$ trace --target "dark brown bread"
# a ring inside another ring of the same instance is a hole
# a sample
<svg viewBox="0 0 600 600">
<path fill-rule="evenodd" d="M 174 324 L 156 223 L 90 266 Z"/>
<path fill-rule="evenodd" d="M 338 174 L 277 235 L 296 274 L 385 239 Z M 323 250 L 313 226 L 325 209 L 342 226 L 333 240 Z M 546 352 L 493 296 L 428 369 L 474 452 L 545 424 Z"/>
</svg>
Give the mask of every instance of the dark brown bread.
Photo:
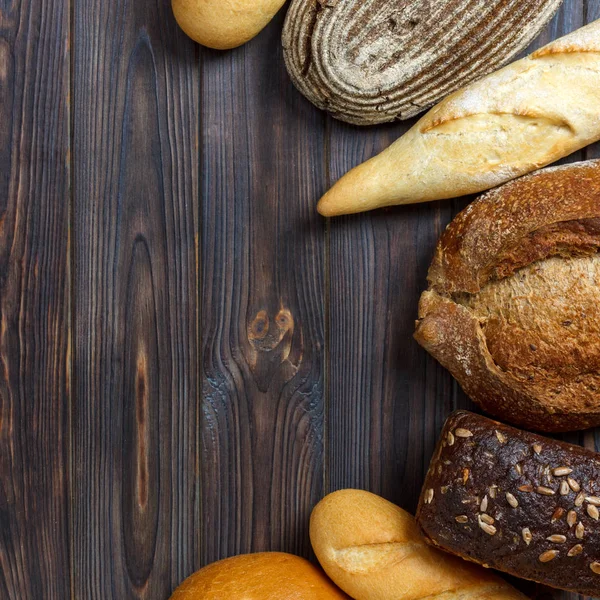
<svg viewBox="0 0 600 600">
<path fill-rule="evenodd" d="M 430 287 L 421 297 L 415 339 L 454 374 L 466 392 L 487 411 L 499 417 L 532 429 L 551 431 L 582 429 L 600 424 L 600 209 L 600 160 L 542 170 L 504 185 L 482 196 L 456 217 L 441 237 L 428 276 Z"/>
<path fill-rule="evenodd" d="M 600 455 L 582 448 L 519 430 L 465 411 L 459 411 L 448 417 L 426 478 L 418 507 L 417 520 L 429 542 L 459 556 L 502 571 L 554 587 L 600 597 L 600 527 L 599 516 L 600 498 Z"/>
<path fill-rule="evenodd" d="M 497 69 L 526 47 L 553 15 L 563 0 L 407 0 L 293 0 L 289 7 L 283 33 L 284 56 L 291 78 L 303 94 L 316 105 L 342 120 L 361 125 L 410 118 L 466 84 Z"/>
</svg>

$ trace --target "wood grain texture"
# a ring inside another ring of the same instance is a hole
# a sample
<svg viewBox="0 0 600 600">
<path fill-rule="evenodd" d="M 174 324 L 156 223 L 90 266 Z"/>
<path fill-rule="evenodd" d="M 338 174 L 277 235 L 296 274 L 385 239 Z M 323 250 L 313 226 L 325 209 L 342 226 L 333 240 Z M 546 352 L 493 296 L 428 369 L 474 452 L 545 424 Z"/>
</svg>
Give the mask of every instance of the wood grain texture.
<svg viewBox="0 0 600 600">
<path fill-rule="evenodd" d="M 278 15 L 268 28 L 246 46 L 228 54 L 203 51 L 203 202 L 202 206 L 203 270 L 202 457 L 203 501 L 202 557 L 204 564 L 237 553 L 270 549 L 309 554 L 308 519 L 311 508 L 322 495 L 324 340 L 325 299 L 324 280 L 324 223 L 315 212 L 315 201 L 325 185 L 324 164 L 325 120 L 295 91 L 287 76 L 281 54 L 280 37 L 283 15 Z"/>
<path fill-rule="evenodd" d="M 196 532 L 200 527 L 197 430 L 197 317 L 198 150 L 199 64 L 196 47 L 176 28 L 168 2 L 161 0 L 139 3 L 125 1 L 79 0 L 75 1 L 74 122 L 74 360 L 76 400 L 73 417 L 73 543 L 74 555 L 73 592 L 75 598 L 164 599 L 181 579 L 200 564 Z"/>
<path fill-rule="evenodd" d="M 69 143 L 69 61 L 68 46 L 69 16 L 65 3 L 46 3 L 18 0 L 0 6 L 0 598 L 15 600 L 39 598 L 58 599 L 69 598 L 69 422 L 69 284 L 68 251 L 69 179 L 68 159 Z"/>
</svg>

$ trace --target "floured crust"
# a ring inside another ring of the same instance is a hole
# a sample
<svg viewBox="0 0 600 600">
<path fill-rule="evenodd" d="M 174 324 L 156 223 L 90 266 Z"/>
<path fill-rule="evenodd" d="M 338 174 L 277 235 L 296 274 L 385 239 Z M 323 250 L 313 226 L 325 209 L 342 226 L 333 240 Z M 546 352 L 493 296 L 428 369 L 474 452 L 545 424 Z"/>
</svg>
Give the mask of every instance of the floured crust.
<svg viewBox="0 0 600 600">
<path fill-rule="evenodd" d="M 430 288 L 422 295 L 415 338 L 454 375 L 469 396 L 492 414 L 533 429 L 556 431 L 582 429 L 600 424 L 600 218 L 600 160 L 541 171 L 510 183 L 486 194 L 472 204 L 452 222 L 440 239 L 429 273 Z"/>
<path fill-rule="evenodd" d="M 284 54 L 288 70 L 294 83 L 309 100 L 341 120 L 362 125 L 410 118 L 462 86 L 495 70 L 527 46 L 554 14 L 561 0 L 385 0 L 294 0 L 290 5 L 283 33 Z"/>
</svg>

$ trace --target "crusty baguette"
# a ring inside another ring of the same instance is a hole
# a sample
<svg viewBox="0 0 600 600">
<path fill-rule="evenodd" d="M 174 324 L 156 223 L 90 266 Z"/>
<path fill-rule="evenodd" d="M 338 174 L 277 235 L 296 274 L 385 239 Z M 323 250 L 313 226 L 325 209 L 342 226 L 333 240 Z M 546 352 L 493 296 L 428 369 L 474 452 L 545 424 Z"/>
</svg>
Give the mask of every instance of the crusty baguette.
<svg viewBox="0 0 600 600">
<path fill-rule="evenodd" d="M 191 575 L 174 591 L 171 600 L 333 600 L 349 600 L 346 595 L 331 582 L 322 571 L 305 559 L 290 554 L 277 552 L 263 552 L 236 556 L 210 564 Z"/>
<path fill-rule="evenodd" d="M 600 497 L 600 455 L 583 448 L 516 429 L 466 411 L 458 411 L 449 417 L 444 427 L 424 484 L 416 519 L 430 542 L 449 552 L 505 572 L 551 586 L 600 598 Z"/>
<path fill-rule="evenodd" d="M 541 170 L 503 185 L 481 196 L 453 220 L 440 239 L 428 275 L 429 289 L 421 296 L 415 339 L 449 370 L 469 396 L 491 414 L 531 429 L 554 431 L 582 429 L 600 424 L 600 174 L 600 161 L 594 160 Z"/>
<path fill-rule="evenodd" d="M 187 35 L 197 42 L 205 46 L 216 49 L 229 49 L 242 45 L 254 37 L 268 24 L 286 0 L 172 0 L 172 7 L 174 15 L 179 25 Z"/>
<path fill-rule="evenodd" d="M 322 567 L 334 582 L 356 600 L 525 600 L 525 596 L 491 572 L 427 546 L 412 516 L 393 504 L 369 492 L 357 490 L 342 490 L 326 496 L 313 510 L 310 523 L 310 536 L 314 551 Z"/>
<path fill-rule="evenodd" d="M 353 169 L 339 180 L 319 201 L 318 211 L 326 216 L 354 213 L 391 205 L 416 203 L 460 196 L 485 190 L 548 164 L 600 139 L 600 19 L 546 46 L 530 55 L 474 83 L 450 96 L 427 113 L 414 127 L 382 153 Z"/>
<path fill-rule="evenodd" d="M 282 37 L 285 62 L 293 82 L 308 99 L 340 120 L 361 125 L 412 118 L 456 90 L 504 65 L 525 48 L 552 17 L 563 0 L 410 0 L 347 0 L 323 4 L 323 0 L 294 0 L 289 4 Z"/>
</svg>

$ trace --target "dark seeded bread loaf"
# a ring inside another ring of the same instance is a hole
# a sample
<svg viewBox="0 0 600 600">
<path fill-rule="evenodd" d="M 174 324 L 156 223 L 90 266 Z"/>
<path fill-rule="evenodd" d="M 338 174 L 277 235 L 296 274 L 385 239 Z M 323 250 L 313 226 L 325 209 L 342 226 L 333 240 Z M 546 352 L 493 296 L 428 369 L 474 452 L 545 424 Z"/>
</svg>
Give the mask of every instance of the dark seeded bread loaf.
<svg viewBox="0 0 600 600">
<path fill-rule="evenodd" d="M 427 475 L 418 507 L 417 520 L 428 541 L 456 555 L 505 572 L 554 587 L 600 597 L 600 454 L 513 428 L 466 411 L 459 411 L 450 416 L 445 425 Z"/>
<path fill-rule="evenodd" d="M 429 288 L 421 297 L 415 339 L 454 375 L 469 396 L 491 414 L 529 429 L 553 431 L 582 429 L 600 424 L 600 204 L 600 161 L 589 161 L 542 170 L 504 185 L 482 196 L 456 217 L 441 237 L 428 276 Z"/>
</svg>

